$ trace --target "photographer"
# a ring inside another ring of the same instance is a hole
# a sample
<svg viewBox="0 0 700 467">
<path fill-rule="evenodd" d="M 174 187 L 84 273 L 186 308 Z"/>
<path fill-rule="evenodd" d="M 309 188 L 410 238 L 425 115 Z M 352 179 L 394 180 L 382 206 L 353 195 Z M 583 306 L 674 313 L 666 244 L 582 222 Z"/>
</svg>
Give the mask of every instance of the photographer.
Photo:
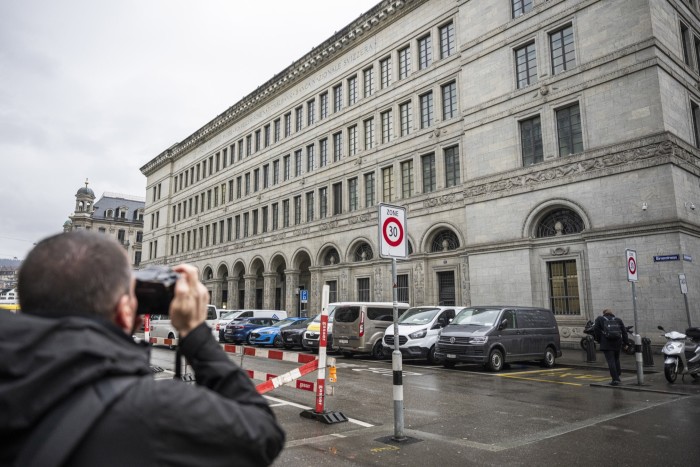
<svg viewBox="0 0 700 467">
<path fill-rule="evenodd" d="M 255 466 L 270 465 L 283 447 L 284 435 L 265 399 L 257 393 L 248 376 L 226 356 L 205 324 L 208 295 L 193 266 L 181 265 L 173 269 L 179 273 L 169 311 L 173 325 L 180 333 L 180 351 L 192 365 L 197 377 L 196 387 L 176 380 L 154 381 L 150 370 L 148 345 L 135 343 L 130 334 L 140 322 L 132 273 L 123 247 L 110 237 L 87 231 L 75 231 L 50 237 L 37 244 L 20 267 L 19 290 L 22 314 L 0 314 L 0 465 L 41 464 L 49 457 L 54 465 L 86 466 L 217 465 Z M 97 412 L 85 406 L 94 399 L 105 406 L 83 435 L 76 434 L 77 421 Z M 65 451 L 70 437 L 79 437 L 75 448 Z"/>
</svg>

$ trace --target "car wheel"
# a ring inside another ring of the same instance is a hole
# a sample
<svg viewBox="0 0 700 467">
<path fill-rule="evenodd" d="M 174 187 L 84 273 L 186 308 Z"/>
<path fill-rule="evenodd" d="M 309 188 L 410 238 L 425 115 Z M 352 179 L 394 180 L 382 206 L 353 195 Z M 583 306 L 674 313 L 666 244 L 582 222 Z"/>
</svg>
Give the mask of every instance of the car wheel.
<svg viewBox="0 0 700 467">
<path fill-rule="evenodd" d="M 252 335 L 248 334 L 245 339 L 245 343 L 249 345 L 252 345 L 251 336 Z"/>
<path fill-rule="evenodd" d="M 280 348 L 285 347 L 283 343 L 283 341 L 282 337 L 278 335 L 278 336 L 275 337 L 273 341 L 273 347 L 278 348 Z"/>
<path fill-rule="evenodd" d="M 174 350 L 178 347 L 176 345 L 172 344 L 170 344 L 169 347 L 170 350 Z M 175 337 L 173 333 L 169 333 L 168 338 L 169 339 L 175 339 Z"/>
<path fill-rule="evenodd" d="M 554 367 L 555 363 L 556 355 L 553 348 L 551 347 L 547 347 L 544 354 L 544 358 L 542 359 L 541 363 L 544 368 L 550 368 Z"/>
<path fill-rule="evenodd" d="M 382 340 L 377 340 L 372 349 L 372 353 L 371 354 L 374 359 L 379 360 L 383 359 L 385 356 L 383 345 L 381 341 Z"/>
<path fill-rule="evenodd" d="M 504 363 L 503 353 L 498 349 L 493 349 L 489 355 L 488 368 L 491 372 L 496 372 L 500 371 L 503 367 Z"/>
<path fill-rule="evenodd" d="M 427 359 L 429 363 L 434 365 L 435 364 L 439 363 L 438 359 L 435 356 L 435 351 L 436 347 L 434 344 L 430 349 L 428 353 Z"/>
</svg>

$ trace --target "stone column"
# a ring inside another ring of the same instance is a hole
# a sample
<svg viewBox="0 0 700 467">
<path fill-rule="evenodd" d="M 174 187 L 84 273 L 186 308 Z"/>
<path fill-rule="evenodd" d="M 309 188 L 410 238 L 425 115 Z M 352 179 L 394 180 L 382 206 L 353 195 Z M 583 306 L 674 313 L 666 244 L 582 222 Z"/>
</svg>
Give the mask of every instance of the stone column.
<svg viewBox="0 0 700 467">
<path fill-rule="evenodd" d="M 264 290 L 263 307 L 270 310 L 274 309 L 275 293 L 277 282 L 277 273 L 271 272 L 263 273 L 264 283 Z"/>
<path fill-rule="evenodd" d="M 243 276 L 245 283 L 245 294 L 244 303 L 246 308 L 255 309 L 255 297 L 256 291 L 257 275 L 247 274 Z"/>
<path fill-rule="evenodd" d="M 295 317 L 299 316 L 298 301 L 297 288 L 298 290 L 300 271 L 288 269 L 284 271 L 286 279 L 285 302 L 288 316 Z"/>
<path fill-rule="evenodd" d="M 211 302 L 215 307 L 220 308 L 221 306 L 221 285 L 219 281 L 212 281 L 208 286 L 211 291 Z"/>
<path fill-rule="evenodd" d="M 238 287 L 238 278 L 228 278 L 228 298 L 227 309 L 234 309 L 238 308 L 238 298 L 239 294 Z"/>
<path fill-rule="evenodd" d="M 461 306 L 471 306 L 470 283 L 469 268 L 468 259 L 468 255 L 465 254 L 460 256 L 461 264 L 460 262 L 461 274 Z"/>
<path fill-rule="evenodd" d="M 322 276 L 321 268 L 310 268 L 311 281 L 307 306 L 307 316 L 313 316 L 321 311 L 322 299 L 322 294 L 323 284 L 321 280 Z"/>
</svg>

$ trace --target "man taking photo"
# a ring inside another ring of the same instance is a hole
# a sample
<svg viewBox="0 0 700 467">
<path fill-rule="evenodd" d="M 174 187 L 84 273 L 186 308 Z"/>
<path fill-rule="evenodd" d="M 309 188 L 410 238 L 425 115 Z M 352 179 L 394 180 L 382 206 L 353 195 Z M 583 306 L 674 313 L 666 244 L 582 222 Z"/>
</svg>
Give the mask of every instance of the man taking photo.
<svg viewBox="0 0 700 467">
<path fill-rule="evenodd" d="M 37 244 L 20 267 L 18 288 L 22 314 L 1 313 L 0 319 L 0 465 L 42 465 L 50 458 L 52 465 L 89 466 L 215 465 L 258 466 L 271 464 L 282 449 L 285 435 L 264 398 L 258 394 L 248 376 L 226 356 L 205 324 L 208 293 L 192 266 L 182 265 L 172 268 L 179 274 L 169 310 L 172 324 L 179 332 L 179 349 L 196 373 L 196 386 L 173 380 L 154 381 L 149 367 L 149 346 L 134 342 L 130 334 L 139 323 L 132 271 L 123 247 L 112 238 L 87 231 L 75 231 L 50 237 Z M 96 410 L 87 408 L 92 400 L 100 416 L 79 436 L 74 428 Z M 71 437 L 79 438 L 70 452 L 63 452 Z"/>
</svg>

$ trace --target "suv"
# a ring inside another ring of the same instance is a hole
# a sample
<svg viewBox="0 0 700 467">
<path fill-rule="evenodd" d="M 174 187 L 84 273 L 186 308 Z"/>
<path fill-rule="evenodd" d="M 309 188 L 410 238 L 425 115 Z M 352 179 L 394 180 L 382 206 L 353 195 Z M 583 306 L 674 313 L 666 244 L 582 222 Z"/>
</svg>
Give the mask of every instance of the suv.
<svg viewBox="0 0 700 467">
<path fill-rule="evenodd" d="M 335 304 L 334 332 L 337 345 L 344 356 L 349 357 L 356 353 L 369 353 L 375 358 L 381 358 L 385 355 L 382 342 L 385 329 L 393 323 L 393 302 L 345 302 Z M 410 306 L 406 303 L 397 303 L 398 313 L 400 317 Z"/>
<path fill-rule="evenodd" d="M 435 352 L 435 357 L 443 360 L 444 367 L 452 367 L 458 362 L 480 363 L 493 372 L 500 371 L 505 363 L 510 362 L 540 360 L 543 366 L 549 368 L 554 366 L 556 358 L 561 357 L 560 337 L 557 323 L 551 310 L 542 308 L 511 306 L 476 306 L 463 309 L 452 322 L 441 330 Z"/>
</svg>

